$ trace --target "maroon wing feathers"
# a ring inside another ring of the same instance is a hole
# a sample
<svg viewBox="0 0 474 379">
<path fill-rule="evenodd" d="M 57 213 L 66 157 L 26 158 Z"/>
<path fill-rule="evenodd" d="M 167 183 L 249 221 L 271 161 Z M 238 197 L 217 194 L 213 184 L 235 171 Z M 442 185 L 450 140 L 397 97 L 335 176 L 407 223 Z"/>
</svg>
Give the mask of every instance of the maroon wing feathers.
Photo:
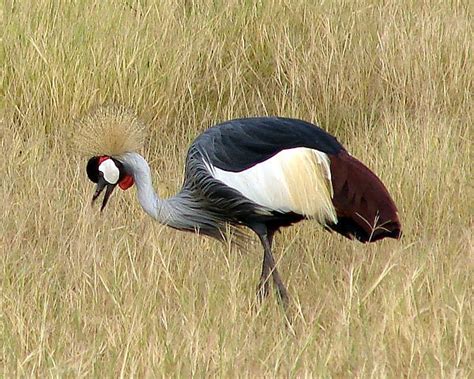
<svg viewBox="0 0 474 379">
<path fill-rule="evenodd" d="M 374 173 L 359 161 L 351 156 L 344 150 L 335 155 L 330 155 L 332 182 L 334 192 L 333 201 L 338 217 L 338 224 L 329 225 L 330 228 L 351 239 L 355 237 L 362 242 L 372 242 L 386 237 L 399 238 L 401 234 L 401 227 L 396 206 L 384 185 Z"/>
</svg>

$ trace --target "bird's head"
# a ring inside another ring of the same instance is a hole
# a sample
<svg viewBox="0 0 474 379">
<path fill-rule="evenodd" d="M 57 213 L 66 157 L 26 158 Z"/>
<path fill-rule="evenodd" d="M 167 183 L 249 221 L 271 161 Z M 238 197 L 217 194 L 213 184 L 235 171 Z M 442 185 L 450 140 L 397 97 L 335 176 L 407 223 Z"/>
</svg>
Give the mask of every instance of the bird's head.
<svg viewBox="0 0 474 379">
<path fill-rule="evenodd" d="M 146 133 L 145 126 L 133 111 L 118 105 L 105 105 L 94 109 L 77 121 L 74 141 L 78 152 L 85 157 L 93 157 L 88 160 L 86 172 L 90 180 L 97 184 L 92 200 L 93 204 L 105 188 L 105 195 L 102 203 L 101 210 L 105 207 L 113 190 L 117 185 L 123 190 L 130 188 L 134 182 L 131 168 L 121 160 L 127 153 L 137 152 L 143 148 Z"/>
<path fill-rule="evenodd" d="M 91 181 L 97 184 L 95 193 L 92 198 L 92 203 L 94 203 L 104 189 L 106 189 L 101 208 L 101 212 L 105 207 L 111 194 L 117 185 L 123 190 L 130 188 L 134 183 L 133 175 L 127 171 L 122 163 L 113 157 L 105 156 L 94 156 L 88 160 L 86 171 L 88 176 Z"/>
</svg>

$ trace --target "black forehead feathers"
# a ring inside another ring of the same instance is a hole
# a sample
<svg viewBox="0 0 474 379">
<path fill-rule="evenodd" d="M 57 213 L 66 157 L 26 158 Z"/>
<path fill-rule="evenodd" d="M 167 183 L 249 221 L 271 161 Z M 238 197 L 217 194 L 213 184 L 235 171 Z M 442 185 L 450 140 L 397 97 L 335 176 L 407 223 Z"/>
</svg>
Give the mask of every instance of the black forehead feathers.
<svg viewBox="0 0 474 379">
<path fill-rule="evenodd" d="M 87 164 L 86 170 L 87 172 L 88 177 L 92 182 L 97 183 L 99 179 L 99 162 L 102 157 L 97 156 L 93 156 L 95 157 L 90 158 Z M 116 166 L 119 170 L 120 176 L 119 175 L 119 180 L 121 180 L 125 174 L 125 171 L 122 163 L 114 158 L 109 158 L 112 159 Z"/>
<path fill-rule="evenodd" d="M 96 156 L 95 156 L 91 158 L 90 158 L 87 164 L 87 165 L 86 169 L 88 177 L 92 182 L 97 183 L 99 178 L 99 170 L 98 172 L 99 161 L 100 157 Z"/>
</svg>

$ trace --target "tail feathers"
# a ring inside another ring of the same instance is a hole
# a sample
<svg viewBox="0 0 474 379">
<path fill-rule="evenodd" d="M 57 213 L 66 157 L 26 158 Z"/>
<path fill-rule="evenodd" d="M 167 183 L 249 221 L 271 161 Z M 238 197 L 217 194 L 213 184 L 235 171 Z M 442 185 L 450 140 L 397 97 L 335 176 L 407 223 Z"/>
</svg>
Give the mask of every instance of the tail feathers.
<svg viewBox="0 0 474 379">
<path fill-rule="evenodd" d="M 351 156 L 346 151 L 342 151 L 336 155 L 330 155 L 332 182 L 334 194 L 333 203 L 336 209 L 338 220 L 337 224 L 329 224 L 329 228 L 351 239 L 355 238 L 362 242 L 373 242 L 385 238 L 401 238 L 401 227 L 397 209 L 390 195 L 381 180 L 369 169 L 359 161 Z"/>
</svg>

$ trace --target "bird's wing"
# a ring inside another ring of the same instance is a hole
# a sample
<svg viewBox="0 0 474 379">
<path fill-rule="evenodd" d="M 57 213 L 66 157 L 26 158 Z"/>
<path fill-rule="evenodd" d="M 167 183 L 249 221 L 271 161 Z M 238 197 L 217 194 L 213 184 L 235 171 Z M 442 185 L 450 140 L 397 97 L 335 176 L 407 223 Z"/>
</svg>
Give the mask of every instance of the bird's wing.
<svg viewBox="0 0 474 379">
<path fill-rule="evenodd" d="M 298 120 L 264 117 L 229 121 L 211 128 L 195 141 L 195 145 L 204 157 L 207 168 L 212 177 L 229 188 L 234 190 L 253 203 L 269 210 L 284 213 L 294 213 L 313 218 L 324 224 L 337 222 L 336 212 L 332 203 L 332 191 L 330 161 L 327 154 L 335 154 L 344 149 L 334 137 L 311 124 Z"/>
<path fill-rule="evenodd" d="M 205 188 L 204 196 L 213 198 L 212 203 L 220 203 L 221 214 L 236 215 L 270 213 L 274 212 L 311 217 L 348 238 L 355 237 L 364 242 L 377 240 L 386 237 L 398 238 L 401 234 L 401 227 L 396 207 L 383 183 L 371 170 L 349 154 L 335 138 L 316 126 L 300 120 L 272 117 L 261 117 L 232 120 L 212 127 L 198 137 L 191 146 L 189 157 L 196 155 L 202 183 L 196 188 Z"/>
<path fill-rule="evenodd" d="M 310 123 L 301 120 L 275 117 L 258 117 L 252 118 L 238 119 L 224 122 L 209 129 L 196 139 L 194 143 L 198 148 L 206 153 L 212 165 L 224 170 L 234 172 L 240 172 L 269 159 L 283 150 L 302 147 L 309 148 L 327 154 L 334 155 L 346 149 L 335 138 L 320 128 Z"/>
<path fill-rule="evenodd" d="M 330 162 L 326 154 L 312 149 L 302 147 L 283 150 L 266 160 L 240 172 L 234 172 L 223 170 L 217 167 L 209 166 L 209 170 L 215 178 L 230 187 L 235 189 L 255 203 L 277 212 L 286 213 L 292 212 L 316 219 L 325 225 L 328 221 L 333 223 L 337 222 L 336 212 L 331 200 L 332 196 L 331 175 L 329 166 Z"/>
</svg>

